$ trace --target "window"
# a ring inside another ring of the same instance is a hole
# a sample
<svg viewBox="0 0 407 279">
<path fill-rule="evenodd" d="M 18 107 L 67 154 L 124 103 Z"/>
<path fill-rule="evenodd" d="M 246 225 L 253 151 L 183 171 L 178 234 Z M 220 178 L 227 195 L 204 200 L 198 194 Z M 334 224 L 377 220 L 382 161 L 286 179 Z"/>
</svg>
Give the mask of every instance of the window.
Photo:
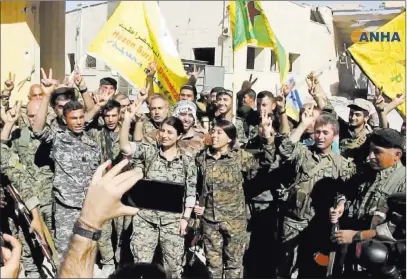
<svg viewBox="0 0 407 279">
<path fill-rule="evenodd" d="M 70 73 L 74 71 L 75 67 L 75 53 L 68 53 L 68 55 L 67 53 L 70 65 Z"/>
<path fill-rule="evenodd" d="M 247 58 L 246 69 L 251 70 L 262 71 L 264 68 L 264 55 L 263 48 L 252 47 L 248 47 L 247 50 Z"/>
<path fill-rule="evenodd" d="M 195 60 L 204 61 L 205 61 L 209 64 L 206 65 L 214 65 L 215 59 L 215 48 L 194 48 L 193 50 L 194 52 Z"/>
<path fill-rule="evenodd" d="M 247 60 L 246 69 L 253 70 L 254 70 L 255 58 L 255 48 L 249 47 L 247 49 Z"/>
<path fill-rule="evenodd" d="M 290 64 L 289 72 L 293 72 L 298 73 L 300 72 L 300 67 L 299 60 L 300 55 L 298 54 L 293 53 L 289 53 L 289 66 Z"/>
<path fill-rule="evenodd" d="M 279 71 L 278 70 L 277 63 L 277 59 L 274 51 L 273 50 L 269 50 L 271 51 L 271 56 L 270 71 L 275 72 Z"/>
<path fill-rule="evenodd" d="M 87 54 L 86 61 L 86 68 L 96 68 L 96 60 L 95 58 L 88 55 Z"/>
</svg>

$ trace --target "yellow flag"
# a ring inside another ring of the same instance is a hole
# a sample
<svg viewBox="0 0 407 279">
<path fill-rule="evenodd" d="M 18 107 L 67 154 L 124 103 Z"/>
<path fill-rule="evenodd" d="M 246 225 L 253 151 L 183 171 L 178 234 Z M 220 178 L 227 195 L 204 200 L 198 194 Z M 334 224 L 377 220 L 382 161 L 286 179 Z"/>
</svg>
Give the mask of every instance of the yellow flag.
<svg viewBox="0 0 407 279">
<path fill-rule="evenodd" d="M 354 60 L 374 84 L 378 87 L 383 87 L 383 91 L 389 98 L 394 99 L 397 94 L 405 94 L 405 82 L 406 72 L 405 64 L 406 60 L 405 39 L 405 31 L 406 13 L 404 12 L 374 32 L 367 32 L 359 31 L 356 37 L 357 42 L 348 49 Z M 404 117 L 405 115 L 405 103 L 397 107 Z"/>
<path fill-rule="evenodd" d="M 172 104 L 176 103 L 179 98 L 180 87 L 188 82 L 188 77 L 185 71 L 177 50 L 156 1 L 122 1 L 94 40 L 90 45 L 88 54 L 96 58 L 104 61 L 108 66 L 117 71 L 131 84 L 139 88 L 145 85 L 146 74 L 149 63 L 156 60 L 157 66 L 157 72 L 154 79 L 155 91 L 166 95 Z"/>
</svg>

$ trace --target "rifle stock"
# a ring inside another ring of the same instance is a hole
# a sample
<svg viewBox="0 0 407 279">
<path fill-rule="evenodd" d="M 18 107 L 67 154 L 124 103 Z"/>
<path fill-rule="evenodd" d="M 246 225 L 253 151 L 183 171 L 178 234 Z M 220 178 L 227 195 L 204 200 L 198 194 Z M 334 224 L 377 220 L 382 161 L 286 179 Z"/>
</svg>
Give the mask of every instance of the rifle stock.
<svg viewBox="0 0 407 279">
<path fill-rule="evenodd" d="M 17 205 L 16 210 L 17 215 L 21 216 L 25 222 L 28 228 L 30 228 L 32 220 L 32 215 L 21 198 L 19 194 L 15 188 L 11 185 L 7 185 L 8 192 Z M 47 245 L 43 241 L 41 236 L 37 232 L 33 231 L 33 243 L 35 247 L 40 247 L 41 251 L 43 255 L 52 267 L 52 271 L 56 274 L 57 271 L 57 267 L 52 258 L 52 255 Z"/>
</svg>

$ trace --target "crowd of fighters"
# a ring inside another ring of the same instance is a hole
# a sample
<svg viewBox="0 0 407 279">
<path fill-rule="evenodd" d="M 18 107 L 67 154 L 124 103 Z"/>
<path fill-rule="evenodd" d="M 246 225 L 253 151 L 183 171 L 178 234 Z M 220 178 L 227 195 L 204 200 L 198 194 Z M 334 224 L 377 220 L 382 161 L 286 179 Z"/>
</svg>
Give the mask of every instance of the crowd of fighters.
<svg viewBox="0 0 407 279">
<path fill-rule="evenodd" d="M 17 189 L 33 217 L 30 229 L 44 236 L 45 231 L 40 222 L 41 217 L 52 236 L 60 261 L 67 250 L 74 223 L 78 220 L 90 181 L 98 165 L 110 159 L 115 164 L 124 158 L 131 158 L 131 163 L 126 168 L 141 168 L 146 179 L 179 183 L 185 187 L 184 210 L 182 214 L 142 209 L 136 215 L 117 218 L 105 224 L 98 242 L 100 255 L 98 262 L 106 278 L 120 265 L 129 262 L 163 262 L 175 278 L 185 277 L 189 264 L 186 257 L 189 246 L 190 228 L 198 217 L 202 224 L 203 240 L 208 276 L 212 278 L 267 277 L 324 277 L 327 269 L 316 262 L 316 253 L 329 254 L 330 243 L 350 246 L 359 241 L 370 238 L 397 239 L 397 231 L 385 215 L 386 197 L 397 192 L 405 192 L 405 120 L 400 132 L 389 128 L 386 115 L 404 101 L 405 92 L 393 101 L 387 100 L 379 88 L 373 101 L 357 98 L 349 106 L 349 119 L 341 119 L 324 93 L 314 71 L 307 76 L 308 92 L 314 101 L 303 105 L 298 123 L 287 116 L 285 99 L 290 89 L 284 85 L 280 92 L 253 91 L 251 79 L 244 82 L 238 93 L 217 86 L 209 92 L 201 92 L 199 100 L 195 85 L 198 73 L 193 71 L 188 84 L 181 86 L 178 103 L 171 106 L 165 94 L 156 94 L 153 89 L 155 66 L 150 64 L 145 87 L 133 98 L 117 91 L 117 82 L 109 77 L 101 79 L 99 89 L 94 92 L 89 91 L 80 73 L 61 84 L 43 70 L 41 83 L 30 86 L 28 105 L 8 103 L 14 88 L 13 78 L 6 81 L 1 96 L 1 155 L 2 193 L 1 198 L 2 232 L 10 231 L 23 242 L 23 263 L 26 277 L 37 278 L 42 276 L 40 255 L 27 240 L 26 231 L 15 217 L 13 203 L 3 188 L 9 183 Z M 353 272 L 352 257 L 348 256 L 339 273 Z M 340 228 L 332 238 L 331 227 L 339 220 Z M 233 111 L 233 94 L 237 94 L 237 110 Z M 157 199 L 161 193 L 157 193 L 144 199 Z M 149 112 L 143 113 L 143 103 L 147 104 Z"/>
</svg>

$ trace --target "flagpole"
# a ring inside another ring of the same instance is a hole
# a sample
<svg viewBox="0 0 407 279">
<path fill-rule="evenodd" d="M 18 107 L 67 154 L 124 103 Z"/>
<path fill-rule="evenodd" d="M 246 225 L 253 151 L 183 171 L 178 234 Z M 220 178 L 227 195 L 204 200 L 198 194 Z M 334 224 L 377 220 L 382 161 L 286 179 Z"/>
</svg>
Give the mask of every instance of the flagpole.
<svg viewBox="0 0 407 279">
<path fill-rule="evenodd" d="M 223 35 L 225 24 L 225 9 L 226 3 L 225 1 L 221 1 L 223 2 L 222 17 L 222 37 L 221 54 L 221 66 L 223 66 L 224 56 L 224 35 Z"/>
</svg>

